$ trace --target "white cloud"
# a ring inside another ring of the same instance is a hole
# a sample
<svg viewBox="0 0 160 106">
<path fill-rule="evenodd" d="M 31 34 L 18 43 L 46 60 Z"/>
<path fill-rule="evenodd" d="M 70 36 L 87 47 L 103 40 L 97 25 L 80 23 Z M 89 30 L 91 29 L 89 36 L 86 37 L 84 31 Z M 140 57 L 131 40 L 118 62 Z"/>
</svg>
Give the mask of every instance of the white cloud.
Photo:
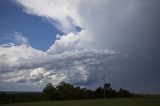
<svg viewBox="0 0 160 106">
<path fill-rule="evenodd" d="M 25 7 L 24 10 L 26 12 L 30 14 L 36 15 L 39 16 L 44 17 L 50 21 L 55 27 L 56 24 L 56 27 L 60 30 L 64 32 L 69 32 L 75 30 L 75 25 L 78 25 L 79 18 L 75 9 L 79 0 L 60 0 L 62 1 L 56 0 L 33 0 L 16 0 L 19 4 Z M 55 23 L 58 22 L 57 24 Z"/>
<path fill-rule="evenodd" d="M 65 35 L 61 36 L 59 36 L 59 40 L 58 38 L 53 45 L 47 50 L 47 53 L 50 53 L 48 54 L 53 53 L 51 54 L 61 53 L 69 51 L 77 51 L 85 49 L 93 49 L 92 46 L 92 42 L 93 44 L 91 36 L 87 36 L 86 33 L 90 34 L 85 30 L 81 30 L 79 33 L 75 33 L 71 32 Z"/>
<path fill-rule="evenodd" d="M 13 45 L 1 46 L 0 47 L 0 57 L 2 61 L 0 61 L 0 73 L 1 71 L 0 80 L 2 82 L 6 82 L 23 83 L 42 84 L 46 83 L 51 82 L 54 84 L 58 84 L 59 82 L 64 81 L 70 82 L 74 84 L 84 84 L 88 82 L 89 81 L 93 80 L 93 75 L 95 80 L 98 77 L 94 76 L 94 75 L 98 73 L 99 68 L 102 64 L 106 64 L 110 61 L 114 60 L 115 56 L 116 56 L 115 53 L 109 51 L 103 50 L 84 49 L 79 51 L 67 51 L 60 53 L 50 53 L 41 51 L 25 45 L 17 45 L 11 44 Z M 51 49 L 50 52 L 52 51 Z"/>
<path fill-rule="evenodd" d="M 0 46 L 0 53 L 1 59 L 2 59 L 4 60 L 0 62 L 2 66 L 3 65 L 7 64 L 5 65 L 12 67 L 17 67 L 25 65 L 32 66 L 32 62 L 34 63 L 36 62 L 38 64 L 42 62 L 41 58 L 42 56 L 45 57 L 45 54 L 41 51 L 38 50 L 26 45 L 15 45 L 11 44 L 13 45 L 3 46 L 5 45 Z M 34 60 L 33 58 L 34 56 Z"/>
</svg>

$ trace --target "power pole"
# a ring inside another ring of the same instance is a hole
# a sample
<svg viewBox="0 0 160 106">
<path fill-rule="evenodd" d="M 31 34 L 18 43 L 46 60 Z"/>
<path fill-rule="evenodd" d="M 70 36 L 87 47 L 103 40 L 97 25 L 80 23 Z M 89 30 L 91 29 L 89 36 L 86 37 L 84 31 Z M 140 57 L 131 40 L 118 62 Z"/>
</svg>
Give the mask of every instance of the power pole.
<svg viewBox="0 0 160 106">
<path fill-rule="evenodd" d="M 106 76 L 104 75 L 101 80 L 103 80 L 104 85 L 103 83 L 104 87 L 103 88 L 104 98 L 105 100 L 105 86 L 106 80 Z"/>
</svg>

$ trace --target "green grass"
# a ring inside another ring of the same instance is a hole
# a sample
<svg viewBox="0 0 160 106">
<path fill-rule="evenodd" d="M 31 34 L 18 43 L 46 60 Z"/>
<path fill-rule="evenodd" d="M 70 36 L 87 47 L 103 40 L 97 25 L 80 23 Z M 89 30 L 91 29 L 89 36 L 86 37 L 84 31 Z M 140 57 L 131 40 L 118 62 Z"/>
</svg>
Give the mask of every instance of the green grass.
<svg viewBox="0 0 160 106">
<path fill-rule="evenodd" d="M 25 103 L 21 103 L 5 104 L 2 105 L 1 103 L 1 106 L 160 106 L 160 98 L 117 98 L 115 99 L 108 99 L 102 100 L 104 99 L 90 100 L 79 100 L 63 101 L 59 101 L 43 102 L 39 102 Z"/>
</svg>

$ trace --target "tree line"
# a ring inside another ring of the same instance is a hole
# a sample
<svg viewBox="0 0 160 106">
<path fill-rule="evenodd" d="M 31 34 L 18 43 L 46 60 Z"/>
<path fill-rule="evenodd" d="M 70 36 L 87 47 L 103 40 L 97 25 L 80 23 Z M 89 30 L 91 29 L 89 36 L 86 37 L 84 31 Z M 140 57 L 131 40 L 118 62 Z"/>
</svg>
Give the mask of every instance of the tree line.
<svg viewBox="0 0 160 106">
<path fill-rule="evenodd" d="M 131 93 L 127 90 L 121 88 L 117 91 L 113 89 L 112 90 L 111 84 L 108 83 L 104 84 L 104 87 L 99 87 L 95 90 L 91 90 L 86 88 L 75 87 L 71 84 L 65 82 L 61 82 L 58 86 L 55 87 L 50 83 L 49 82 L 43 90 L 43 94 L 45 98 L 45 100 L 67 100 L 84 99 L 91 99 L 106 98 L 123 97 L 131 97 L 132 95 L 132 93 Z"/>
<path fill-rule="evenodd" d="M 61 82 L 60 84 L 55 87 L 50 83 L 47 84 L 42 91 L 43 92 L 0 92 L 0 103 L 6 103 L 23 102 L 27 102 L 42 101 L 46 101 L 69 100 L 86 99 L 94 99 L 107 98 L 124 97 L 129 97 L 134 96 L 129 91 L 121 88 L 117 91 L 113 89 L 112 90 L 111 84 L 107 83 L 102 87 L 98 87 L 96 90 L 92 90 L 85 88 L 75 87 L 71 84 L 65 82 Z"/>
</svg>

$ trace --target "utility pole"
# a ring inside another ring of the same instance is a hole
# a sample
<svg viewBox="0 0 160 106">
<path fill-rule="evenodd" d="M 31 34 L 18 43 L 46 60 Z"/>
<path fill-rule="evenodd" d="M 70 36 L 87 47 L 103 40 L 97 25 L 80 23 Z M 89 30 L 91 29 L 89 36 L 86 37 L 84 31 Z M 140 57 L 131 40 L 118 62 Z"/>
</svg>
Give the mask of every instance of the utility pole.
<svg viewBox="0 0 160 106">
<path fill-rule="evenodd" d="M 104 75 L 101 80 L 103 80 L 104 85 L 103 89 L 104 97 L 105 100 L 105 86 L 106 80 L 106 76 Z"/>
</svg>

